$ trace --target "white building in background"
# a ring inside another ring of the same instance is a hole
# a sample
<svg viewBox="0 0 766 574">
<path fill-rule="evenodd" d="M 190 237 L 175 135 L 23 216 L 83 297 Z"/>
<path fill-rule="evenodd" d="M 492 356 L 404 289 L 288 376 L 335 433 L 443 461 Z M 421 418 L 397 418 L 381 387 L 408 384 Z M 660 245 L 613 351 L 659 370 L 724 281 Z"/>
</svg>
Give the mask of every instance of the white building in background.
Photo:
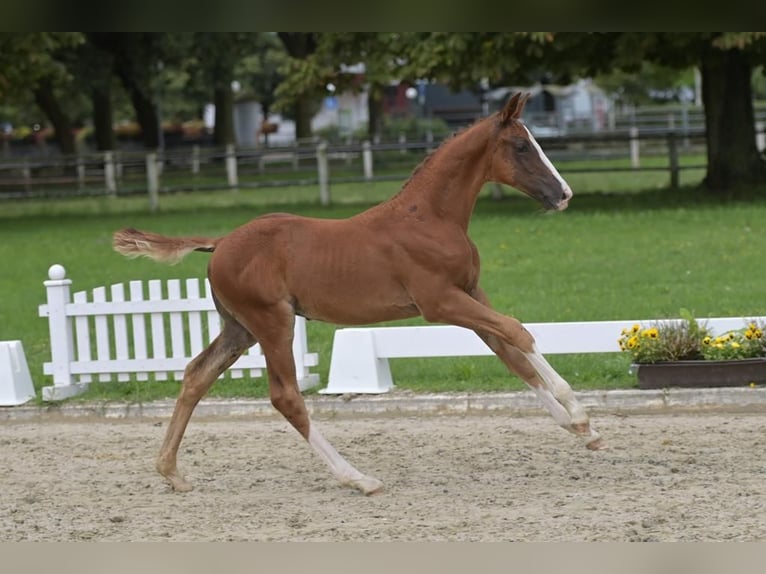
<svg viewBox="0 0 766 574">
<path fill-rule="evenodd" d="M 263 122 L 263 117 L 262 108 L 259 102 L 247 99 L 236 102 L 234 106 L 234 130 L 237 145 L 243 147 L 255 147 L 260 144 L 258 135 Z"/>
<path fill-rule="evenodd" d="M 367 126 L 368 120 L 368 112 L 367 91 L 358 93 L 348 92 L 329 96 L 324 99 L 319 110 L 312 119 L 312 131 L 316 132 L 329 128 L 337 128 L 341 135 L 350 134 Z M 237 145 L 244 147 L 256 147 L 264 144 L 264 139 L 261 130 L 264 120 L 261 104 L 254 100 L 244 99 L 234 103 L 234 128 Z M 296 138 L 295 124 L 293 120 L 287 119 L 276 113 L 272 113 L 266 121 L 277 126 L 277 131 L 269 134 L 268 141 L 270 146 L 294 144 Z M 206 127 L 213 129 L 216 108 L 211 104 L 205 107 L 204 118 Z"/>
<path fill-rule="evenodd" d="M 367 126 L 369 118 L 368 107 L 368 94 L 366 90 L 358 93 L 346 92 L 336 95 L 331 95 L 325 98 L 319 111 L 312 120 L 312 131 L 318 131 L 324 129 L 336 127 L 341 135 L 351 134 L 359 129 Z"/>
</svg>

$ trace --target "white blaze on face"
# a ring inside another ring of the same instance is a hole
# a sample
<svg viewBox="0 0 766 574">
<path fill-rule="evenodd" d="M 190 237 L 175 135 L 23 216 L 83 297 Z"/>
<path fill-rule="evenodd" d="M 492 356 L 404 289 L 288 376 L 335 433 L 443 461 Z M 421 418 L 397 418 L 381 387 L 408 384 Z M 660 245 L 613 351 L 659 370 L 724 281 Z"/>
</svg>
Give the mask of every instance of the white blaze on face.
<svg viewBox="0 0 766 574">
<path fill-rule="evenodd" d="M 530 141 L 544 164 L 561 184 L 563 191 L 564 204 L 572 197 L 573 193 L 567 182 L 565 181 L 556 168 L 551 162 L 542 149 L 528 128 L 522 124 L 528 135 Z"/>
</svg>

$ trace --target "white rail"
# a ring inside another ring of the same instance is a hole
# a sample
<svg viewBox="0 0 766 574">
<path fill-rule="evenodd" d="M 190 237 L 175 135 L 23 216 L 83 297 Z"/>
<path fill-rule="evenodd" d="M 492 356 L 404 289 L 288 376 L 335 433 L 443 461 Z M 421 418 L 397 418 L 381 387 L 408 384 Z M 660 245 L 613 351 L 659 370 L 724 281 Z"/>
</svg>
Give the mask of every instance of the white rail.
<svg viewBox="0 0 766 574">
<path fill-rule="evenodd" d="M 333 346 L 328 387 L 319 392 L 327 394 L 360 393 L 384 393 L 394 387 L 388 360 L 395 358 L 470 356 L 485 356 L 494 354 L 473 331 L 456 326 L 413 326 L 409 327 L 352 328 L 336 330 Z M 618 339 L 623 328 L 630 328 L 635 324 L 649 325 L 655 320 L 619 320 L 614 321 L 546 323 L 528 323 L 524 325 L 535 338 L 539 349 L 544 354 L 561 354 L 619 352 Z M 700 320 L 712 331 L 719 333 L 744 327 L 745 318 L 729 317 Z M 766 317 L 753 317 L 754 320 L 765 321 Z"/>
</svg>

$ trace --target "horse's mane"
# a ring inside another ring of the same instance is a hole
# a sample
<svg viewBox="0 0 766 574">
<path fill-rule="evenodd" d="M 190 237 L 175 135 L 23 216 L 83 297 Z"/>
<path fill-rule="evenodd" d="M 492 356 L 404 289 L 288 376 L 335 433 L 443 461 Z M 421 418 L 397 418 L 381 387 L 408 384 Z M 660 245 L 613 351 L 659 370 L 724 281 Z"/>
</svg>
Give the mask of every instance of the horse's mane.
<svg viewBox="0 0 766 574">
<path fill-rule="evenodd" d="M 479 118 L 472 123 L 457 130 L 445 139 L 442 142 L 438 147 L 428 152 L 426 156 L 413 170 L 409 177 L 402 185 L 398 193 L 402 193 L 409 185 L 418 174 L 433 158 L 443 147 L 445 147 L 455 139 L 473 128 L 479 124 L 488 121 L 497 114 L 491 114 L 490 116 Z"/>
</svg>

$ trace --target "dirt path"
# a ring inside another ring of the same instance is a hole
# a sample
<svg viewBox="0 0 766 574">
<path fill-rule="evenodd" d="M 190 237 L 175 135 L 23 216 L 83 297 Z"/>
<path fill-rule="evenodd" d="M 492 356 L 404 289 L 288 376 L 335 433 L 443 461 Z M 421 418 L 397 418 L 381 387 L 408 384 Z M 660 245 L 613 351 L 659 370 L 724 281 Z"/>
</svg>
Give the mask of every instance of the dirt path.
<svg viewBox="0 0 766 574">
<path fill-rule="evenodd" d="M 610 443 L 610 450 L 591 453 L 546 417 L 510 417 L 498 414 L 478 416 L 375 417 L 318 421 L 328 439 L 359 468 L 385 481 L 387 492 L 368 498 L 337 485 L 306 444 L 281 419 L 193 419 L 181 449 L 180 465 L 197 487 L 191 494 L 173 494 L 153 471 L 153 461 L 166 424 L 155 420 L 46 420 L 0 423 L 0 538 L 5 541 L 326 540 L 625 541 L 656 540 L 766 540 L 766 414 L 597 416 L 600 431 Z"/>
</svg>

